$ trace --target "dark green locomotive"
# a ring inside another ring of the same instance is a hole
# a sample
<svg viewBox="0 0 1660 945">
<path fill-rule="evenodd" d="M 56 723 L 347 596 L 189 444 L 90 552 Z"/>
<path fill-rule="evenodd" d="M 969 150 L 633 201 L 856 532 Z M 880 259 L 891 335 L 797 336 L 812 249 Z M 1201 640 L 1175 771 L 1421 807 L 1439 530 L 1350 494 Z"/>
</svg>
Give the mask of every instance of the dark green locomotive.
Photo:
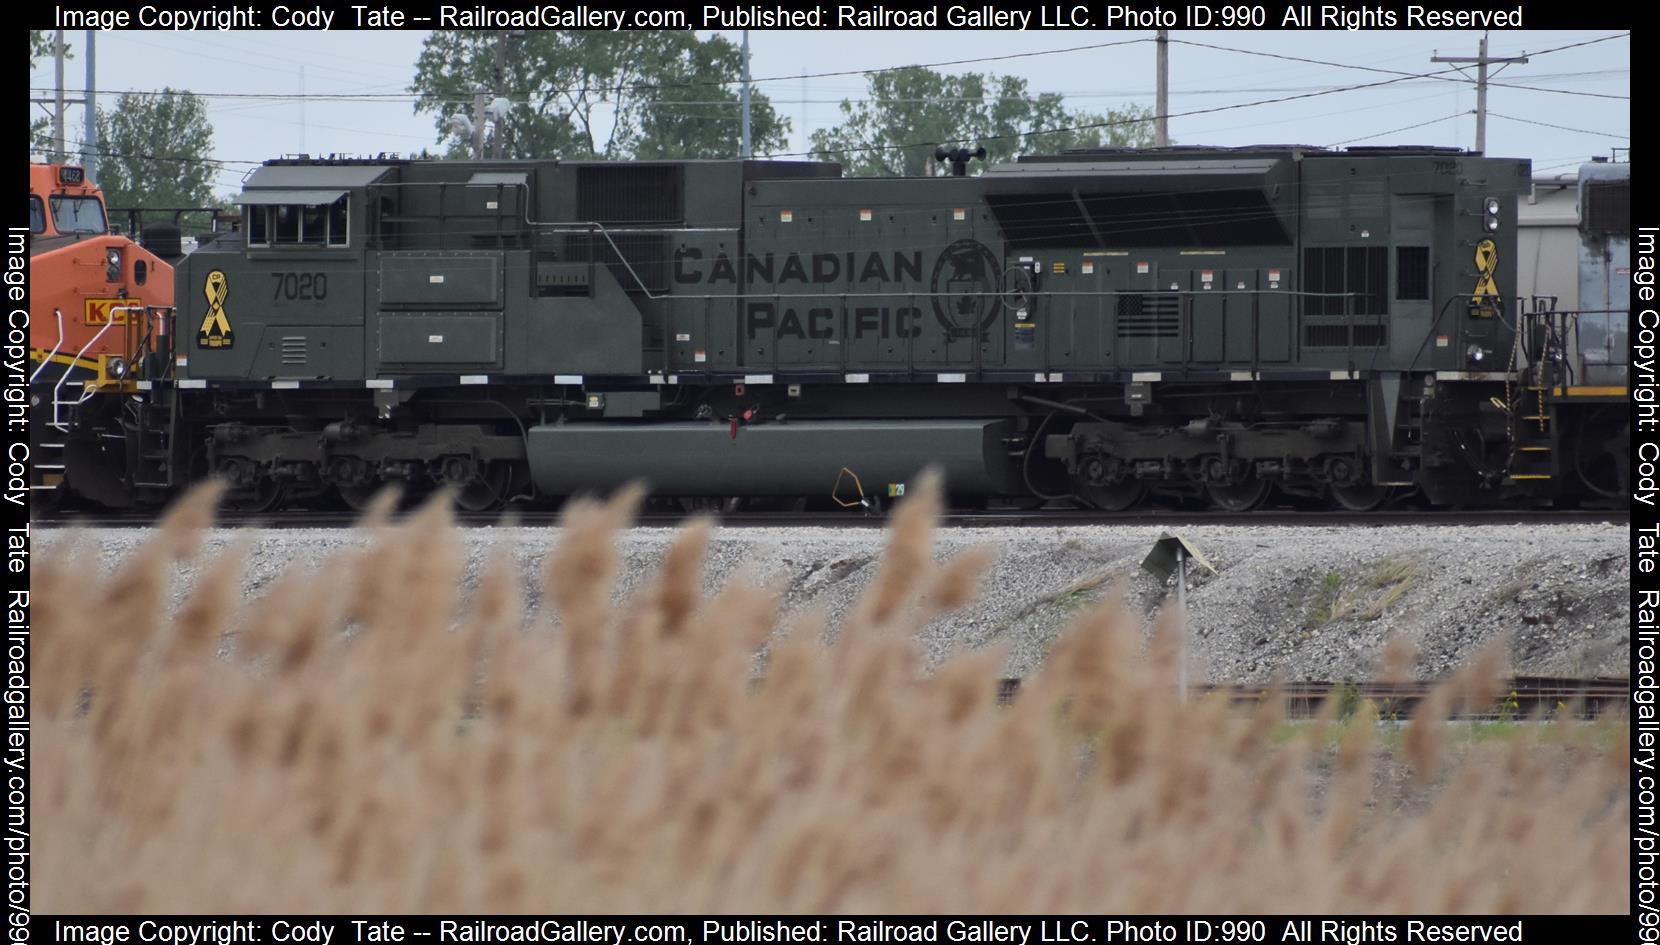
<svg viewBox="0 0 1660 945">
<path fill-rule="evenodd" d="M 137 351 L 147 379 L 123 411 L 124 457 L 104 456 L 105 476 L 82 476 L 105 501 L 219 472 L 252 507 L 336 492 L 355 503 L 388 482 L 455 488 L 464 507 L 485 509 L 522 495 L 557 497 L 645 478 L 657 495 L 690 498 L 815 497 L 895 494 L 925 464 L 941 465 L 954 495 L 1012 502 L 1067 495 L 1107 510 L 1131 506 L 1149 492 L 1202 497 L 1228 510 L 1254 507 L 1274 488 L 1364 509 L 1398 486 L 1416 486 L 1437 505 L 1557 497 L 1575 491 L 1525 395 L 1535 385 L 1507 303 L 1515 289 L 1516 203 L 1530 164 L 1449 150 L 1268 148 L 1077 152 L 987 168 L 980 176 L 851 180 L 827 162 L 270 161 L 245 181 L 241 230 L 205 246 L 180 263 L 172 350 Z"/>
</svg>

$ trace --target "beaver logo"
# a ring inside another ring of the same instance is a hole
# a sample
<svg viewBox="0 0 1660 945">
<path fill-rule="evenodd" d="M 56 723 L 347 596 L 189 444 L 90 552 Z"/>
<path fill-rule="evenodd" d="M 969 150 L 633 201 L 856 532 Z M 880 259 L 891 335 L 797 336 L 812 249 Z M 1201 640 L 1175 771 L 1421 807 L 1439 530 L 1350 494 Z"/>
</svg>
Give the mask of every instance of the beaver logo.
<svg viewBox="0 0 1660 945">
<path fill-rule="evenodd" d="M 986 246 L 973 239 L 961 239 L 949 244 L 941 254 L 933 270 L 930 287 L 935 315 L 951 339 L 983 337 L 1002 311 L 1000 267 L 997 259 Z"/>
</svg>

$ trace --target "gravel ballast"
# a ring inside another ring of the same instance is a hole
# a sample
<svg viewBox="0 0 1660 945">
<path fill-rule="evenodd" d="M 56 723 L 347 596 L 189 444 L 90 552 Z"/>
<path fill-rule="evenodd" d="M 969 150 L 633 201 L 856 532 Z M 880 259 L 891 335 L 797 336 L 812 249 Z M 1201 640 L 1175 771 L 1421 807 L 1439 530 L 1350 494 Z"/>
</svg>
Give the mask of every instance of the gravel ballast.
<svg viewBox="0 0 1660 945">
<path fill-rule="evenodd" d="M 1178 530 L 1216 566 L 1217 574 L 1190 569 L 1188 604 L 1193 674 L 1217 682 L 1262 682 L 1278 671 L 1288 680 L 1338 680 L 1368 678 L 1388 638 L 1404 634 L 1416 644 L 1418 678 L 1442 677 L 1488 640 L 1506 637 L 1513 673 L 1566 676 L 1623 675 L 1629 670 L 1629 528 L 1622 524 L 1549 525 L 1322 527 L 1187 526 Z M 943 529 L 934 543 L 941 559 L 970 546 L 988 545 L 998 553 L 976 600 L 963 610 L 924 627 L 918 639 L 926 663 L 934 666 L 954 649 L 1002 644 L 1011 648 L 1004 674 L 1018 677 L 1035 669 L 1069 619 L 1121 582 L 1129 605 L 1150 616 L 1171 591 L 1139 567 L 1161 529 L 1139 526 Z M 711 589 L 730 577 L 777 588 L 785 615 L 816 607 L 827 611 L 833 628 L 874 574 L 886 537 L 874 529 L 730 528 L 714 532 L 705 572 Z M 236 541 L 250 544 L 247 593 L 255 596 L 288 566 L 313 566 L 331 553 L 369 541 L 367 533 L 336 529 L 212 530 L 205 536 L 204 557 Z M 519 563 L 532 607 L 538 599 L 542 561 L 559 539 L 558 528 L 513 527 L 463 530 L 469 585 L 495 555 L 507 552 Z M 620 594 L 626 595 L 648 579 L 675 532 L 643 527 L 622 533 Z M 103 566 L 111 569 L 149 536 L 147 529 L 99 534 Z M 48 560 L 71 530 L 37 530 L 35 554 Z M 184 600 L 202 563 L 201 559 L 179 568 L 174 603 Z"/>
</svg>

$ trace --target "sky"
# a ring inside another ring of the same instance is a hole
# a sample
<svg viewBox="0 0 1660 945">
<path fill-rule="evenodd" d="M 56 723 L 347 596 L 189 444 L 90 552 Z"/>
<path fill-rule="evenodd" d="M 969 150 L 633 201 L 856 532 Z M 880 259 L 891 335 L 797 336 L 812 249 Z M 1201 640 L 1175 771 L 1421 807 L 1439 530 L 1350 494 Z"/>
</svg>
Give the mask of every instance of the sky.
<svg viewBox="0 0 1660 945">
<path fill-rule="evenodd" d="M 1170 135 L 1177 144 L 1238 146 L 1263 143 L 1475 146 L 1475 88 L 1432 55 L 1475 56 L 1480 30 L 1346 32 L 1174 31 L 1170 51 Z M 216 158 L 224 163 L 215 190 L 234 194 L 245 174 L 260 161 L 287 154 L 413 152 L 438 144 L 432 116 L 414 112 L 412 99 L 306 100 L 303 95 L 406 92 L 425 31 L 110 32 L 97 36 L 98 96 L 106 108 L 120 92 L 172 86 L 207 95 Z M 839 102 L 868 94 L 861 74 L 805 78 L 801 75 L 1015 55 L 1019 58 L 938 67 L 945 72 L 977 71 L 1024 76 L 1031 92 L 1061 92 L 1071 107 L 1097 112 L 1132 104 L 1153 106 L 1156 76 L 1153 31 L 801 31 L 751 31 L 751 76 L 792 126 L 790 152 L 806 151 L 809 132 L 839 122 Z M 1542 51 L 1623 33 L 1619 30 L 1525 31 L 1492 32 L 1490 56 L 1530 56 L 1530 62 L 1495 69 L 1488 98 L 1488 154 L 1533 159 L 1536 175 L 1571 172 L 1578 163 L 1630 145 L 1630 36 L 1553 52 Z M 1443 74 L 1449 78 L 1408 79 L 1375 88 L 1331 91 L 1397 77 L 1368 69 Z M 49 97 L 53 78 L 49 56 L 31 76 L 31 97 Z M 84 83 L 84 61 L 77 52 L 66 68 L 65 86 L 77 93 Z M 81 109 L 71 106 L 65 124 L 72 151 L 83 135 Z M 76 30 L 65 37 L 78 50 L 86 35 Z M 1103 48 L 1077 49 L 1126 40 L 1148 40 Z"/>
</svg>

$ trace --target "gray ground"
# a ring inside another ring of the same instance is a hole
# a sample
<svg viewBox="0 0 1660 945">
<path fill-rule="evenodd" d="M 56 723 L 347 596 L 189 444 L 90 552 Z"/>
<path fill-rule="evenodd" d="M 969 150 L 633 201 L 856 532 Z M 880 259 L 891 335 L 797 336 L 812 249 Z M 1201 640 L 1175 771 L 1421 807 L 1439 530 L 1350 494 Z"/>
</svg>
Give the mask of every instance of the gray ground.
<svg viewBox="0 0 1660 945">
<path fill-rule="evenodd" d="M 1263 681 L 1278 669 L 1291 680 L 1337 680 L 1369 677 L 1386 638 L 1405 633 L 1417 643 L 1419 677 L 1441 676 L 1489 638 L 1508 635 L 1514 673 L 1560 675 L 1625 674 L 1629 658 L 1629 549 L 1626 525 L 1577 525 L 1445 527 L 1275 527 L 1189 526 L 1180 530 L 1218 569 L 1190 575 L 1188 599 L 1195 675 L 1218 681 Z M 1119 580 L 1128 580 L 1127 600 L 1150 614 L 1168 591 L 1139 567 L 1160 529 L 1145 526 L 942 530 L 936 544 L 942 557 L 971 545 L 990 545 L 1000 553 L 979 598 L 964 611 L 925 628 L 920 639 L 930 663 L 954 649 L 1006 641 L 1013 648 L 1006 674 L 1020 676 L 1038 664 L 1067 619 Z M 707 575 L 712 586 L 735 573 L 782 588 L 785 611 L 819 605 L 836 621 L 869 581 L 884 539 L 875 529 L 719 529 L 711 544 Z M 252 597 L 290 563 L 315 561 L 335 548 L 366 540 L 362 535 L 340 530 L 216 530 L 207 538 L 207 554 L 241 535 L 254 543 L 248 588 Z M 559 537 L 553 528 L 468 529 L 469 582 L 494 552 L 505 547 L 519 560 L 533 601 L 542 559 Z M 623 536 L 625 591 L 649 576 L 673 531 L 637 528 Z M 108 567 L 130 552 L 148 533 L 126 530 L 100 537 Z M 49 557 L 65 531 L 37 531 L 36 555 Z M 180 600 L 194 579 L 194 568 L 184 568 L 176 587 Z"/>
</svg>

